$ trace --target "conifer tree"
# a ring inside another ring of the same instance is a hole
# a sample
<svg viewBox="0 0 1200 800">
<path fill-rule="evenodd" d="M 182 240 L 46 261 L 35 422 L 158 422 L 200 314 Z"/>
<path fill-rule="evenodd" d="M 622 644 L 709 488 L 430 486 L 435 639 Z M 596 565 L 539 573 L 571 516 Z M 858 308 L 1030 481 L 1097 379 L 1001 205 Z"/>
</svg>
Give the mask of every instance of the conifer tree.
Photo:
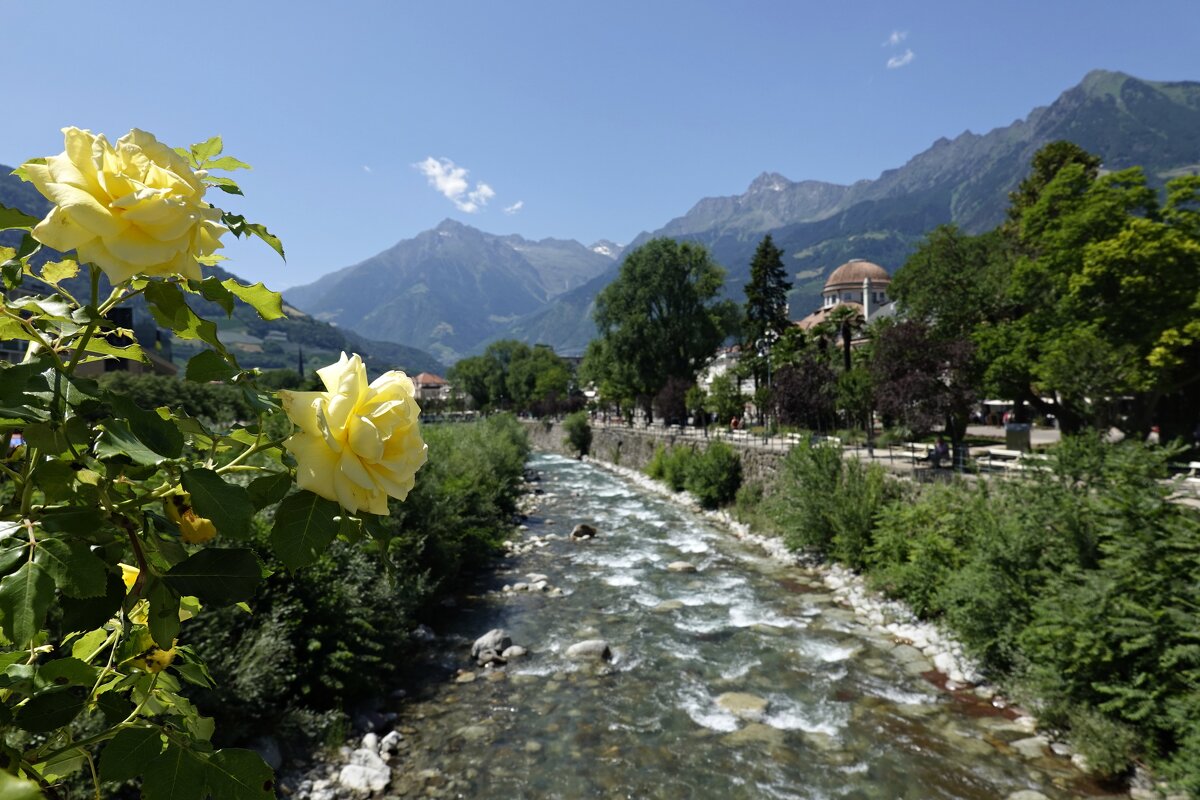
<svg viewBox="0 0 1200 800">
<path fill-rule="evenodd" d="M 762 239 L 751 262 L 750 281 L 745 287 L 746 300 L 743 345 L 743 353 L 749 364 L 757 386 L 766 382 L 766 361 L 757 355 L 761 349 L 780 337 L 789 326 L 787 294 L 791 287 L 782 259 L 783 251 L 774 245 L 771 235 L 767 234 Z"/>
</svg>

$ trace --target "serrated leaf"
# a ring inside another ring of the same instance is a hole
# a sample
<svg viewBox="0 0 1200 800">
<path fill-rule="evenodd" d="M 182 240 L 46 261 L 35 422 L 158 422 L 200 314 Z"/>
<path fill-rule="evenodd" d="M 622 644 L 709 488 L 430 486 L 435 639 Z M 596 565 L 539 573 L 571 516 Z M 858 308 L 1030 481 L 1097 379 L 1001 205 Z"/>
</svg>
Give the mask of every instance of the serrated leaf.
<svg viewBox="0 0 1200 800">
<path fill-rule="evenodd" d="M 212 381 L 228 381 L 238 374 L 238 370 L 231 365 L 214 350 L 203 350 L 188 361 L 185 374 L 187 380 L 200 383 L 206 383 Z"/>
<path fill-rule="evenodd" d="M 262 568 L 256 555 L 249 549 L 204 548 L 173 567 L 162 579 L 181 595 L 194 595 L 206 604 L 224 606 L 252 598 L 262 578 Z"/>
<path fill-rule="evenodd" d="M 274 797 L 274 772 L 256 752 L 244 749 L 226 748 L 217 751 L 208 759 L 206 773 L 208 787 L 214 800 L 261 800 Z"/>
<path fill-rule="evenodd" d="M 200 281 L 198 285 L 194 281 L 190 283 L 197 290 L 203 298 L 217 304 L 225 311 L 227 316 L 232 316 L 234 308 L 234 297 L 227 287 L 215 276 L 209 276 Z"/>
<path fill-rule="evenodd" d="M 282 562 L 290 569 L 297 569 L 314 563 L 336 535 L 340 525 L 336 518 L 343 513 L 340 506 L 309 491 L 301 491 L 284 499 L 278 507 L 271 535 L 272 547 Z"/>
<path fill-rule="evenodd" d="M 111 402 L 114 410 L 128 422 L 131 432 L 147 447 L 154 452 L 167 458 L 178 458 L 182 453 L 184 437 L 172 420 L 162 418 L 158 412 L 140 408 L 129 398 L 123 395 L 112 395 Z"/>
<path fill-rule="evenodd" d="M 280 501 L 286 497 L 292 486 L 292 476 L 288 473 L 272 473 L 255 479 L 246 487 L 252 502 L 260 510 Z"/>
<path fill-rule="evenodd" d="M 206 342 L 219 352 L 229 357 L 226 348 L 219 340 L 217 327 L 214 323 L 199 316 L 188 306 L 181 290 L 174 284 L 155 280 L 147 286 L 144 293 L 152 314 L 159 325 L 170 329 L 183 339 L 196 339 Z"/>
<path fill-rule="evenodd" d="M 205 165 L 207 169 L 219 169 L 229 171 L 240 169 L 251 169 L 250 165 L 232 156 L 223 156 L 211 160 Z M 214 180 L 211 177 L 207 180 Z"/>
<path fill-rule="evenodd" d="M 143 775 L 142 796 L 143 800 L 202 800 L 207 793 L 205 783 L 205 765 L 199 756 L 172 742 L 164 753 L 157 756 L 144 768 Z"/>
<path fill-rule="evenodd" d="M 0 575 L 5 574 L 16 567 L 21 561 L 27 558 L 26 550 L 30 544 L 27 536 L 22 535 L 23 528 L 16 528 L 12 534 L 0 537 Z"/>
<path fill-rule="evenodd" d="M 55 262 L 48 262 L 41 267 L 40 274 L 40 278 L 47 283 L 52 285 L 56 285 L 60 282 L 75 277 L 79 272 L 79 264 L 75 260 L 69 259 Z"/>
<path fill-rule="evenodd" d="M 233 233 L 240 238 L 251 235 L 256 236 L 268 244 L 286 261 L 286 257 L 280 240 L 272 234 L 261 224 L 247 222 L 244 216 L 234 214 L 227 212 L 222 215 L 221 221 Z"/>
<path fill-rule="evenodd" d="M 161 754 L 163 748 L 162 733 L 159 729 L 148 727 L 135 727 L 120 731 L 105 747 L 100 756 L 100 776 L 104 782 L 121 782 L 135 778 L 140 775 L 153 760 Z"/>
<path fill-rule="evenodd" d="M 241 539 L 249 536 L 251 519 L 256 510 L 245 487 L 225 482 L 217 473 L 207 469 L 193 469 L 182 474 L 182 487 L 190 494 L 192 507 L 199 516 L 211 520 L 219 533 L 224 536 Z"/>
<path fill-rule="evenodd" d="M 108 638 L 108 632 L 100 627 L 81 636 L 72 643 L 71 654 L 74 659 L 87 663 L 92 657 Z"/>
<path fill-rule="evenodd" d="M 268 321 L 285 317 L 282 307 L 282 297 L 280 293 L 270 290 L 260 282 L 250 285 L 243 285 L 232 279 L 227 279 L 222 283 L 231 293 L 255 309 L 261 318 Z"/>
<path fill-rule="evenodd" d="M 107 569 L 105 563 L 82 542 L 67 542 L 60 539 L 43 538 L 37 541 L 34 559 L 54 580 L 59 589 L 66 595 L 77 598 L 96 598 L 105 594 Z"/>
<path fill-rule="evenodd" d="M 193 144 L 190 149 L 190 153 L 195 159 L 200 168 L 204 168 L 207 162 L 221 153 L 223 149 L 223 144 L 222 137 L 218 135 L 210 138 L 204 142 Z"/>
<path fill-rule="evenodd" d="M 13 229 L 22 229 L 27 230 L 40 222 L 39 218 L 31 216 L 19 210 L 0 204 L 0 230 Z"/>
<path fill-rule="evenodd" d="M 68 725 L 83 709 L 87 702 L 88 691 L 78 686 L 55 686 L 36 694 L 17 710 L 14 721 L 22 729 L 32 733 L 45 733 Z"/>
<path fill-rule="evenodd" d="M 228 178 L 212 176 L 210 175 L 205 179 L 205 183 L 229 194 L 244 196 L 244 194 L 237 183 L 233 180 Z"/>
<path fill-rule="evenodd" d="M 94 337 L 88 341 L 84 348 L 86 352 L 106 357 L 112 357 L 147 363 L 148 359 L 139 344 L 135 343 L 122 346 L 113 344 L 103 337 Z"/>
<path fill-rule="evenodd" d="M 24 648 L 43 626 L 48 608 L 54 597 L 54 580 L 38 564 L 27 561 L 15 572 L 0 580 L 0 623 L 6 636 L 20 647 Z"/>
</svg>

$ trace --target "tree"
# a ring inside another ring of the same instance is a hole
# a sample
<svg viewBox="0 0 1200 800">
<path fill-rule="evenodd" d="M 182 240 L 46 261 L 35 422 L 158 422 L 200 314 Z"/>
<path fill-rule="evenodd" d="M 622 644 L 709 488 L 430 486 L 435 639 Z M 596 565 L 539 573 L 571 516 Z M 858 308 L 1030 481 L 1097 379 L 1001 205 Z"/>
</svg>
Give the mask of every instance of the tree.
<svg viewBox="0 0 1200 800">
<path fill-rule="evenodd" d="M 768 349 L 790 326 L 788 315 L 787 294 L 791 287 L 782 259 L 783 251 L 774 245 L 771 235 L 767 233 L 760 242 L 750 265 L 750 281 L 744 287 L 746 298 L 742 342 L 743 358 L 749 362 L 756 388 L 765 382 L 764 375 L 766 367 L 759 353 L 764 347 Z"/>
<path fill-rule="evenodd" d="M 736 417 L 740 418 L 744 410 L 745 398 L 740 394 L 739 381 L 733 376 L 727 372 L 713 378 L 705 404 L 705 409 L 714 415 L 718 424 L 723 425 L 728 424 L 730 420 Z"/>
<path fill-rule="evenodd" d="M 670 378 L 679 378 L 690 384 L 720 343 L 737 329 L 738 311 L 732 301 L 717 300 L 725 274 L 703 246 L 660 238 L 641 246 L 627 256 L 616 279 L 597 296 L 594 316 L 603 344 L 608 373 L 624 383 L 649 414 L 651 402 Z"/>
<path fill-rule="evenodd" d="M 843 352 L 843 372 L 849 372 L 852 367 L 851 353 L 854 334 L 861 330 L 864 322 L 861 312 L 854 306 L 846 304 L 840 304 L 830 311 L 826 318 L 826 322 L 836 331 L 842 342 Z"/>
<path fill-rule="evenodd" d="M 916 435 L 927 433 L 938 425 L 943 425 L 954 445 L 958 445 L 965 433 L 970 411 L 977 397 L 973 375 L 973 347 L 968 340 L 938 337 L 927 323 L 918 319 L 909 319 L 880 328 L 876 336 L 870 370 L 877 389 L 876 395 L 879 411 L 885 416 L 901 422 Z"/>
</svg>

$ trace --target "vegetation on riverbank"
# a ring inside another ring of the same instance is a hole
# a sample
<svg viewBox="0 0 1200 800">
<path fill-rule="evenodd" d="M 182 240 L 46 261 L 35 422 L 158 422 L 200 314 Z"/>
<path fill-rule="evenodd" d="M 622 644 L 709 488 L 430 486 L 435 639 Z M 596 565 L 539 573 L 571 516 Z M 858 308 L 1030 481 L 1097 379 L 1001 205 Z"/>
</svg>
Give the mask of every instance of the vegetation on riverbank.
<svg viewBox="0 0 1200 800">
<path fill-rule="evenodd" d="M 1169 500 L 1170 488 L 1163 482 L 1171 452 L 1134 443 L 1106 444 L 1095 436 L 1068 437 L 1038 479 L 921 486 L 903 485 L 826 447 L 797 447 L 787 457 L 772 494 L 752 511 L 754 524 L 782 536 L 794 549 L 807 548 L 865 572 L 873 586 L 908 603 L 920 617 L 945 623 L 996 680 L 1031 698 L 1043 725 L 1072 730 L 1074 742 L 1094 771 L 1112 776 L 1124 774 L 1135 760 L 1150 764 L 1176 788 L 1200 793 L 1200 583 L 1200 513 Z"/>
<path fill-rule="evenodd" d="M 680 446 L 669 448 L 659 445 L 645 471 L 651 478 L 664 481 L 675 491 L 686 490 L 693 494 L 705 509 L 714 509 L 734 501 L 742 482 L 742 468 L 740 456 L 729 444 L 714 440 L 702 451 L 689 446 Z"/>
<path fill-rule="evenodd" d="M 202 613 L 195 622 L 193 643 L 216 679 L 220 690 L 198 692 L 193 698 L 203 712 L 216 718 L 219 738 L 240 743 L 268 734 L 300 750 L 312 744 L 341 742 L 349 709 L 383 695 L 397 672 L 421 612 L 492 556 L 511 529 L 529 447 L 523 428 L 509 415 L 499 415 L 474 423 L 424 427 L 430 456 L 405 504 L 396 504 L 383 523 L 389 534 L 364 544 L 337 540 L 313 566 L 287 573 L 266 546 L 271 524 L 263 518 L 256 519 L 254 548 L 273 572 L 250 603 L 250 615 L 234 607 Z"/>
</svg>

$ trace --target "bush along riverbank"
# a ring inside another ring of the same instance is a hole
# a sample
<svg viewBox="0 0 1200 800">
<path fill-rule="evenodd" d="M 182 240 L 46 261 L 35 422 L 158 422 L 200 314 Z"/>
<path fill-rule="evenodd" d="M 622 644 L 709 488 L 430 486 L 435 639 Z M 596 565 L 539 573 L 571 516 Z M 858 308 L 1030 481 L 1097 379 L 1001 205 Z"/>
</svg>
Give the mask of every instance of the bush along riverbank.
<svg viewBox="0 0 1200 800">
<path fill-rule="evenodd" d="M 791 451 L 765 500 L 760 485 L 742 486 L 736 498 L 737 523 L 721 512 L 740 536 L 757 539 L 776 555 L 805 554 L 825 561 L 826 582 L 865 618 L 931 654 L 952 688 L 987 679 L 1036 713 L 1044 744 L 1069 735 L 1079 763 L 1096 775 L 1118 782 L 1133 778 L 1137 767 L 1148 766 L 1160 782 L 1155 790 L 1200 795 L 1200 513 L 1170 500 L 1170 486 L 1164 482 L 1170 451 L 1134 443 L 1108 444 L 1091 435 L 1065 439 L 1046 471 L 1031 479 L 921 485 L 892 480 L 877 468 L 842 459 L 834 449 L 799 447 Z M 673 460 L 687 460 L 668 450 L 646 470 L 675 486 Z M 1159 796 L 1136 779 L 1133 796 Z M 901 603 L 882 601 L 873 589 Z M 985 685 L 979 693 L 990 697 L 995 690 Z"/>
<path fill-rule="evenodd" d="M 477 423 L 427 426 L 422 430 L 430 456 L 405 504 L 395 505 L 385 523 L 388 535 L 372 542 L 336 541 L 312 566 L 287 575 L 265 546 L 271 521 L 256 519 L 256 550 L 272 573 L 250 604 L 251 613 L 235 608 L 202 613 L 196 622 L 195 644 L 221 689 L 192 696 L 203 713 L 214 716 L 220 738 L 252 744 L 277 765 L 283 756 L 307 757 L 315 747 L 343 744 L 355 709 L 369 709 L 391 691 L 423 612 L 459 585 L 463 577 L 492 559 L 512 530 L 529 448 L 524 430 L 511 416 L 501 415 Z"/>
</svg>

